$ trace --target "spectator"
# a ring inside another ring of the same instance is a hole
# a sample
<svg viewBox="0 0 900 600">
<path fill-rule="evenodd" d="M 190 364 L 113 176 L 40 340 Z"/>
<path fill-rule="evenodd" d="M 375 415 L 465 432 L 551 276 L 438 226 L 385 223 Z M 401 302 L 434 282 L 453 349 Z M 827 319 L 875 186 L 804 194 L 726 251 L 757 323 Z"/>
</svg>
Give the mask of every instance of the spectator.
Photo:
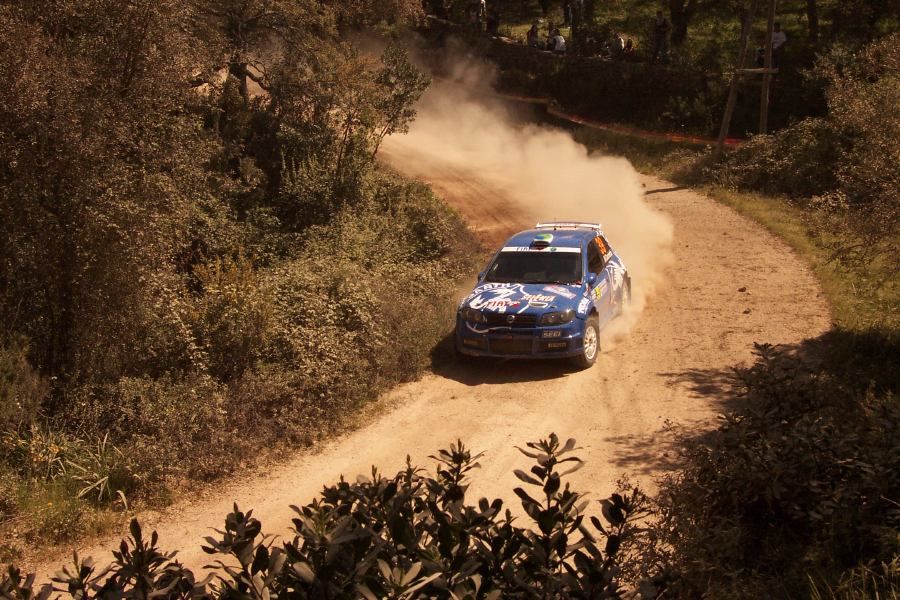
<svg viewBox="0 0 900 600">
<path fill-rule="evenodd" d="M 539 36 L 538 23 L 536 20 L 528 31 L 526 35 L 526 42 L 528 46 L 533 47 L 538 47 L 539 43 Z"/>
<path fill-rule="evenodd" d="M 624 53 L 625 49 L 625 43 L 624 39 L 618 31 L 614 31 L 612 37 L 612 53 L 613 57 L 617 58 L 621 57 Z"/>
<path fill-rule="evenodd" d="M 467 11 L 468 23 L 470 28 L 475 31 L 481 31 L 481 27 L 480 10 L 478 3 L 473 3 L 468 6 Z"/>
<path fill-rule="evenodd" d="M 780 68 L 782 62 L 783 50 L 784 46 L 787 41 L 787 36 L 781 29 L 780 23 L 776 22 L 774 25 L 774 29 L 772 37 L 773 59 L 773 68 Z"/>
<path fill-rule="evenodd" d="M 783 47 L 787 40 L 786 34 L 781 29 L 780 23 L 775 23 L 772 38 L 772 47 L 773 51 L 772 68 L 780 68 L 783 49 Z M 756 66 L 760 68 L 765 67 L 765 49 L 764 44 L 757 48 L 755 62 Z"/>
<path fill-rule="evenodd" d="M 494 36 L 498 35 L 500 23 L 500 17 L 499 13 L 497 9 L 492 9 L 488 11 L 486 22 L 486 29 L 487 33 Z"/>
<path fill-rule="evenodd" d="M 573 9 L 571 0 L 565 0 L 563 5 L 564 21 L 564 25 L 570 27 L 573 22 Z"/>
<path fill-rule="evenodd" d="M 564 38 L 558 29 L 555 29 L 551 38 L 549 44 L 550 49 L 555 53 L 562 54 L 566 52 L 566 42 Z"/>
<path fill-rule="evenodd" d="M 656 63 L 660 58 L 665 61 L 668 56 L 668 38 L 671 27 L 668 21 L 664 16 L 662 11 L 657 11 L 654 26 L 654 47 L 653 51 L 652 62 Z"/>
</svg>

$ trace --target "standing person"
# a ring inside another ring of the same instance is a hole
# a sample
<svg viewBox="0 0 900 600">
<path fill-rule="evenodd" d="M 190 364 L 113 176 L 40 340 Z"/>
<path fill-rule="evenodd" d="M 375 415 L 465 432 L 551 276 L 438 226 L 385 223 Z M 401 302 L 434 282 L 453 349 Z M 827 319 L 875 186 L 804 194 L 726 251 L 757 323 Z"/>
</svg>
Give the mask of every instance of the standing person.
<svg viewBox="0 0 900 600">
<path fill-rule="evenodd" d="M 671 27 L 668 21 L 664 16 L 661 10 L 657 10 L 656 17 L 653 27 L 654 45 L 652 61 L 654 64 L 661 58 L 666 61 L 668 54 L 668 38 Z"/>
<path fill-rule="evenodd" d="M 499 34 L 500 19 L 500 15 L 498 9 L 492 9 L 488 11 L 486 22 L 486 32 L 491 35 L 495 36 Z"/>
<path fill-rule="evenodd" d="M 564 19 L 564 26 L 571 27 L 573 20 L 572 8 L 572 4 L 571 0 L 565 0 L 563 5 Z"/>
<path fill-rule="evenodd" d="M 526 42 L 528 46 L 537 48 L 539 44 L 539 34 L 538 23 L 536 20 L 528 31 L 526 35 Z"/>
<path fill-rule="evenodd" d="M 612 38 L 612 42 L 611 46 L 613 58 L 620 58 L 623 54 L 625 50 L 625 40 L 618 31 L 613 31 Z"/>
<path fill-rule="evenodd" d="M 787 36 L 781 29 L 780 23 L 776 22 L 774 25 L 774 29 L 772 37 L 773 59 L 773 68 L 780 68 L 782 61 L 783 50 L 784 46 L 787 41 Z"/>
</svg>

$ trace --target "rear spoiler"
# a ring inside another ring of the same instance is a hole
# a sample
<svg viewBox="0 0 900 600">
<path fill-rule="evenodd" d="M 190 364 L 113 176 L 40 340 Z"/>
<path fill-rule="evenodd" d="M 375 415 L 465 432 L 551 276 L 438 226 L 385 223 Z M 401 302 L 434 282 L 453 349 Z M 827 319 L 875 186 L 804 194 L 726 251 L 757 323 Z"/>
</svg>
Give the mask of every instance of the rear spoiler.
<svg viewBox="0 0 900 600">
<path fill-rule="evenodd" d="M 567 222 L 548 222 L 544 223 L 537 223 L 534 229 L 549 229 L 572 228 L 585 228 L 601 231 L 602 227 L 600 223 Z"/>
</svg>

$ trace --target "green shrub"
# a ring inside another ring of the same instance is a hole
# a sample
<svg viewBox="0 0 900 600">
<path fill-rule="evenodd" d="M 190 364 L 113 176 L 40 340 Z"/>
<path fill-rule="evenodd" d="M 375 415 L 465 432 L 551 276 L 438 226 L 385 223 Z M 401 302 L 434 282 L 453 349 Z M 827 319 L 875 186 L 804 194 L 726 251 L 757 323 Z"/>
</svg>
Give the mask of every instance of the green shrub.
<svg viewBox="0 0 900 600">
<path fill-rule="evenodd" d="M 810 118 L 770 135 L 757 135 L 728 155 L 725 162 L 715 176 L 718 183 L 739 188 L 750 189 L 772 194 L 784 194 L 805 200 L 834 189 L 837 183 L 834 170 L 834 165 L 842 149 L 841 135 L 826 119 Z"/>
<path fill-rule="evenodd" d="M 514 490 L 527 517 L 521 526 L 501 500 L 467 502 L 468 475 L 482 458 L 458 443 L 432 457 L 439 462 L 435 474 L 429 475 L 411 464 L 390 478 L 373 469 L 371 477 L 360 476 L 355 483 L 341 481 L 324 489 L 320 498 L 296 510 L 295 538 L 276 545 L 262 535 L 262 524 L 249 513 L 235 508 L 216 537 L 207 537 L 203 549 L 221 560 L 212 570 L 216 577 L 200 582 L 159 547 L 155 532 L 148 541 L 136 520 L 131 523 L 131 536 L 122 542 L 109 571 L 101 570 L 91 559 L 78 559 L 52 580 L 56 591 L 86 600 L 112 594 L 168 599 L 202 597 L 399 598 L 495 599 L 500 598 L 619 598 L 625 595 L 620 566 L 621 557 L 641 545 L 641 528 L 636 525 L 644 514 L 644 497 L 637 489 L 626 495 L 615 494 L 599 502 L 602 518 L 584 515 L 589 501 L 563 483 L 564 476 L 582 466 L 572 438 L 563 445 L 553 433 L 549 438 L 527 444 L 521 452 L 534 461 L 529 471 L 514 471 L 526 487 Z M 25 598 L 33 591 L 33 582 L 12 567 L 0 579 L 0 593 Z M 664 580 L 646 580 L 637 583 L 647 598 L 664 590 Z"/>
<path fill-rule="evenodd" d="M 48 382 L 35 371 L 27 361 L 27 347 L 22 341 L 0 345 L 0 435 L 5 431 L 28 426 L 36 420 L 42 403 L 48 395 L 49 389 Z"/>
<path fill-rule="evenodd" d="M 791 597 L 808 591 L 810 574 L 835 583 L 842 573 L 870 561 L 891 562 L 900 552 L 897 534 L 900 523 L 900 475 L 895 462 L 900 453 L 900 404 L 896 400 L 896 344 L 880 338 L 875 346 L 885 348 L 879 366 L 881 384 L 868 385 L 865 372 L 873 366 L 866 359 L 843 361 L 838 353 L 812 369 L 793 357 L 768 346 L 757 347 L 758 361 L 753 367 L 739 372 L 744 400 L 742 408 L 725 416 L 723 424 L 710 434 L 699 437 L 687 445 L 684 470 L 665 479 L 659 498 L 662 519 L 656 529 L 673 550 L 672 564 L 682 575 L 684 594 L 714 593 L 740 597 L 767 596 Z M 852 334 L 844 334 L 852 339 L 842 345 L 859 353 L 867 344 Z"/>
<path fill-rule="evenodd" d="M 217 259 L 195 266 L 194 273 L 202 289 L 193 309 L 195 335 L 207 358 L 207 366 L 211 374 L 220 380 L 227 382 L 241 375 L 244 370 L 253 366 L 259 358 L 265 344 L 271 319 L 272 305 L 269 293 L 257 280 L 257 273 L 249 259 L 241 257 L 237 259 Z"/>
<path fill-rule="evenodd" d="M 187 478 L 207 479 L 222 472 L 224 456 L 239 454 L 245 439 L 239 428 L 240 422 L 228 420 L 224 388 L 208 377 L 196 376 L 180 381 L 170 379 L 124 378 L 113 384 L 80 387 L 69 392 L 64 419 L 87 434 L 109 433 L 110 439 L 124 454 L 124 458 L 134 476 L 134 485 L 144 486 Z M 217 453 L 198 450 L 202 449 L 217 448 Z M 237 440 L 236 446 L 228 440 Z"/>
<path fill-rule="evenodd" d="M 0 464 L 0 524 L 17 514 L 19 506 L 19 487 L 20 481 L 16 473 L 8 466 L 4 464 Z"/>
</svg>

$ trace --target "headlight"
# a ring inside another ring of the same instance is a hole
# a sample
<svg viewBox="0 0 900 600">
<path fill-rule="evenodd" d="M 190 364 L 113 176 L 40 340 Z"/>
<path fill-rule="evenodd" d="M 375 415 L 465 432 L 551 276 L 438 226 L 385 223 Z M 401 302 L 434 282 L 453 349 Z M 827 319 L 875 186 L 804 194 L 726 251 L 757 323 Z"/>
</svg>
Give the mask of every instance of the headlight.
<svg viewBox="0 0 900 600">
<path fill-rule="evenodd" d="M 462 309 L 461 314 L 464 320 L 477 323 L 482 323 L 486 321 L 486 319 L 482 312 L 476 309 L 469 307 L 465 307 L 467 308 Z"/>
<path fill-rule="evenodd" d="M 553 312 L 545 313 L 541 318 L 541 325 L 550 325 L 565 324 L 571 322 L 575 316 L 575 311 L 572 309 L 567 309 L 560 312 Z"/>
</svg>

